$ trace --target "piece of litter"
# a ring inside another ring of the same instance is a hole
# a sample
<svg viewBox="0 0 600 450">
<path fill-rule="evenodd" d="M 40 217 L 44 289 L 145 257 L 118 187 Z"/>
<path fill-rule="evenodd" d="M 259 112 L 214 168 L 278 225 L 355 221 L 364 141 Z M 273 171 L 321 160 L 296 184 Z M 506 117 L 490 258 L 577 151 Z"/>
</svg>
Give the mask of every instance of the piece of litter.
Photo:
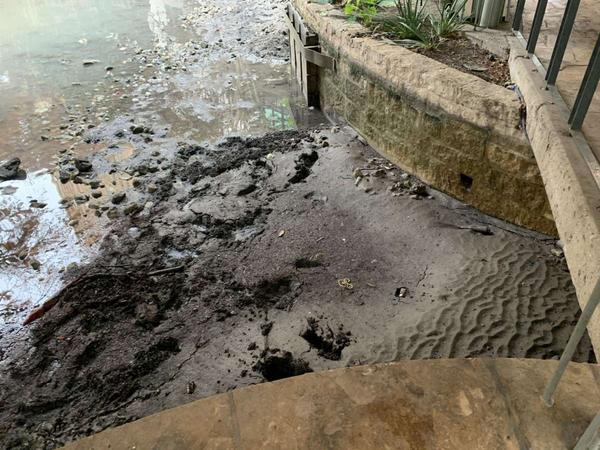
<svg viewBox="0 0 600 450">
<path fill-rule="evenodd" d="M 397 288 L 394 295 L 395 295 L 395 297 L 403 298 L 407 296 L 408 290 L 406 287 L 400 287 L 398 288 Z"/>
<path fill-rule="evenodd" d="M 283 237 L 285 233 L 285 230 L 281 230 L 280 232 L 279 230 L 278 237 Z"/>
<path fill-rule="evenodd" d="M 467 70 L 477 72 L 484 72 L 488 70 L 486 67 L 480 65 L 472 64 L 474 65 L 468 64 L 463 64 L 463 68 L 464 66 Z"/>
<path fill-rule="evenodd" d="M 348 278 L 344 278 L 342 279 L 338 279 L 337 282 L 340 287 L 350 290 L 353 289 L 353 285 L 351 280 Z"/>
</svg>

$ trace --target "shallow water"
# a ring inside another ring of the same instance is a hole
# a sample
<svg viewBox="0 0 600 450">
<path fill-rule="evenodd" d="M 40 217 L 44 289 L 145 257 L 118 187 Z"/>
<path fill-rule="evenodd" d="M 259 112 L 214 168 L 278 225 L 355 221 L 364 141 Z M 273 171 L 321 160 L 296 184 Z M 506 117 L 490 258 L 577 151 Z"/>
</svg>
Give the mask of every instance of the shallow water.
<svg viewBox="0 0 600 450">
<path fill-rule="evenodd" d="M 93 252 L 93 245 L 102 234 L 107 222 L 96 218 L 83 204 L 64 208 L 61 199 L 83 193 L 86 189 L 72 183 L 61 184 L 53 172 L 58 151 L 71 151 L 78 155 L 89 155 L 105 149 L 85 142 L 86 133 L 124 115 L 164 124 L 170 139 L 214 140 L 229 135 L 244 135 L 297 127 L 292 113 L 288 65 L 280 53 L 269 56 L 269 45 L 252 26 L 241 26 L 248 21 L 258 28 L 264 26 L 252 18 L 253 14 L 277 14 L 256 5 L 241 11 L 242 6 L 223 0 L 204 2 L 188 0 L 3 0 L 0 9 L 0 161 L 17 155 L 28 174 L 28 179 L 0 182 L 0 323 L 17 325 L 27 312 L 61 288 L 61 271 L 70 264 L 85 261 Z M 128 187 L 120 174 L 98 174 L 111 190 Z M 136 150 L 120 144 L 120 159 L 129 156 Z M 47 204 L 42 208 L 31 207 L 33 200 Z"/>
</svg>

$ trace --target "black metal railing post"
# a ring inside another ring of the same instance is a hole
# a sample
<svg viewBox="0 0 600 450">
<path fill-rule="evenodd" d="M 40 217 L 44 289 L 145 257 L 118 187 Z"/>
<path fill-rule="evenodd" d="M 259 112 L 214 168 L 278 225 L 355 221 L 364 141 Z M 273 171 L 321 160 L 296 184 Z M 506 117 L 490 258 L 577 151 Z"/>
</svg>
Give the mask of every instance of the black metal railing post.
<svg viewBox="0 0 600 450">
<path fill-rule="evenodd" d="M 519 32 L 522 24 L 523 11 L 524 13 L 525 0 L 518 0 L 517 5 L 516 3 L 515 14 L 513 20 L 512 29 Z"/>
<path fill-rule="evenodd" d="M 580 0 L 568 0 L 552 55 L 548 67 L 546 78 L 548 85 L 554 85 L 556 81 L 563 59 L 564 55 L 573 27 L 580 3 Z"/>
<path fill-rule="evenodd" d="M 531 54 L 535 53 L 535 50 L 543 21 L 547 5 L 548 0 L 538 0 L 538 2 L 535 13 L 529 37 L 527 43 L 527 52 Z"/>
<path fill-rule="evenodd" d="M 580 130 L 600 80 L 600 35 L 599 33 L 596 43 L 577 96 L 570 115 L 569 122 L 572 130 Z"/>
</svg>

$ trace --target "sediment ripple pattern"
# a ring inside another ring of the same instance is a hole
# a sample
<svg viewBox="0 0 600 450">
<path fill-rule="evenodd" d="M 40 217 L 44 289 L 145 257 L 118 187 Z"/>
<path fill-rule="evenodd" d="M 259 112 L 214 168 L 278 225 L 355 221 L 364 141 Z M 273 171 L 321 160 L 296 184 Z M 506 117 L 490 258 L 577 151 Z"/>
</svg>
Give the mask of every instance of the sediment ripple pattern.
<svg viewBox="0 0 600 450">
<path fill-rule="evenodd" d="M 393 329 L 394 339 L 387 340 L 388 344 L 379 344 L 375 350 L 376 360 L 475 357 L 504 357 L 557 358 L 563 349 L 580 313 L 574 287 L 563 263 L 547 255 L 539 245 L 516 244 L 508 240 L 495 244 L 491 252 L 485 251 L 486 255 L 474 253 L 460 272 L 460 276 L 447 286 L 447 293 L 438 294 L 438 299 L 416 324 L 408 329 Z M 574 359 L 586 362 L 594 358 L 589 338 L 586 334 L 579 347 Z M 390 348 L 389 342 L 395 342 L 395 348 Z"/>
</svg>

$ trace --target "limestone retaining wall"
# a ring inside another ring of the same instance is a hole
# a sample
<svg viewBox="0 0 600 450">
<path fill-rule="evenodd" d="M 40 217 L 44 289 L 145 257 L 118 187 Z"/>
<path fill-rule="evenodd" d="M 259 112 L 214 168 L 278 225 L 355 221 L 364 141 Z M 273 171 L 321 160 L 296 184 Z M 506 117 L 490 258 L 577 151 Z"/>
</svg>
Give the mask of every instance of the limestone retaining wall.
<svg viewBox="0 0 600 450">
<path fill-rule="evenodd" d="M 367 139 L 372 146 L 396 164 L 434 187 L 474 206 L 486 213 L 535 230 L 550 234 L 557 233 L 540 173 L 527 138 L 521 127 L 521 102 L 513 91 L 484 81 L 392 43 L 361 36 L 364 29 L 360 24 L 348 22 L 343 14 L 331 6 L 312 3 L 307 0 L 294 0 L 294 4 L 308 25 L 319 34 L 323 52 L 336 58 L 336 71 L 320 70 L 321 107 L 328 113 L 342 117 Z"/>
</svg>

